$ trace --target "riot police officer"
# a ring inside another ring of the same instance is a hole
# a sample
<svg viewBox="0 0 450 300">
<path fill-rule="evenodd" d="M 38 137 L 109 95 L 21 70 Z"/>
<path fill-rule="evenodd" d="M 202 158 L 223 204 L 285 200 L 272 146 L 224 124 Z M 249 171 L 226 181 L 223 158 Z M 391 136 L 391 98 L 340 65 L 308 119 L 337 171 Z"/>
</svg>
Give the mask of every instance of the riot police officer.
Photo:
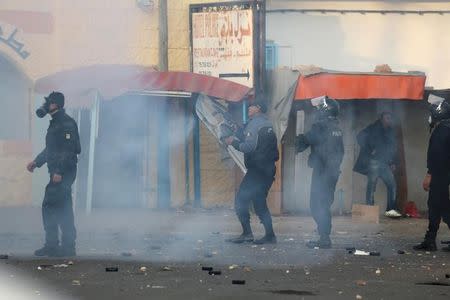
<svg viewBox="0 0 450 300">
<path fill-rule="evenodd" d="M 424 190 L 429 192 L 428 199 L 428 206 L 429 212 L 428 216 L 429 222 L 428 229 L 425 235 L 424 241 L 414 247 L 415 250 L 428 251 L 437 251 L 436 240 L 436 236 L 440 225 L 441 219 L 450 227 L 450 201 L 449 196 L 450 174 L 450 103 L 442 98 L 432 95 L 429 98 L 431 115 L 430 118 L 430 127 L 432 132 L 429 141 L 427 156 L 427 165 L 428 171 L 424 179 L 423 184 Z M 450 251 L 450 246 L 443 248 L 446 251 Z"/>
<path fill-rule="evenodd" d="M 243 231 L 239 237 L 227 240 L 234 243 L 253 242 L 253 234 L 250 224 L 250 216 L 249 209 L 250 203 L 253 203 L 255 211 L 265 229 L 265 237 L 254 241 L 255 244 L 276 243 L 276 237 L 273 230 L 272 219 L 267 204 L 266 199 L 275 177 L 276 169 L 275 162 L 279 159 L 279 155 L 276 136 L 273 130 L 272 123 L 265 114 L 267 109 L 265 103 L 260 100 L 250 104 L 248 111 L 249 121 L 242 132 L 230 137 L 224 140 L 227 144 L 244 153 L 244 160 L 247 171 L 240 185 L 235 201 L 235 208 L 237 216 L 241 224 Z"/>
<path fill-rule="evenodd" d="M 317 225 L 318 231 L 320 237 L 318 241 L 311 241 L 306 244 L 310 248 L 331 248 L 330 234 L 332 225 L 331 220 L 331 206 L 334 201 L 334 195 L 336 186 L 340 173 L 340 166 L 342 162 L 344 153 L 343 138 L 343 133 L 339 125 L 338 117 L 339 111 L 339 104 L 335 100 L 324 97 L 315 98 L 311 101 L 316 110 L 316 121 L 308 132 L 297 136 L 296 143 L 296 148 L 297 152 L 302 152 L 311 146 L 311 153 L 308 160 L 308 165 L 313 169 L 311 185 L 310 202 L 311 213 L 313 218 Z"/>
<path fill-rule="evenodd" d="M 27 165 L 27 169 L 31 172 L 47 163 L 48 170 L 50 175 L 50 180 L 45 189 L 45 194 L 42 206 L 42 210 L 43 224 L 45 232 L 45 246 L 35 251 L 35 256 L 76 256 L 75 246 L 76 232 L 74 221 L 71 187 L 76 177 L 77 167 L 77 156 L 81 151 L 78 129 L 76 122 L 69 116 L 65 113 L 64 106 L 65 99 L 63 94 L 58 92 L 53 92 L 47 97 L 45 97 L 45 102 L 35 113 L 42 119 L 46 114 L 50 114 L 52 118 L 46 134 L 46 147 L 35 159 Z M 61 229 L 61 245 L 59 245 L 58 229 Z"/>
</svg>

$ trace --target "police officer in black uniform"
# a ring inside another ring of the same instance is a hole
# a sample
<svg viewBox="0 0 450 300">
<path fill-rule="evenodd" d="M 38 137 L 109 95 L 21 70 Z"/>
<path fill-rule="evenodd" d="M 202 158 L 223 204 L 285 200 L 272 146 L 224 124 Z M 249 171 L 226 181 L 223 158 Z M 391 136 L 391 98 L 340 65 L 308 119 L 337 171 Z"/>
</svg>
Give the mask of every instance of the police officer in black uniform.
<svg viewBox="0 0 450 300">
<path fill-rule="evenodd" d="M 81 151 L 78 129 L 76 122 L 69 116 L 65 113 L 64 106 L 65 99 L 63 94 L 58 92 L 52 92 L 49 96 L 45 98 L 45 102 L 35 113 L 42 119 L 47 113 L 51 115 L 51 121 L 46 136 L 46 147 L 34 160 L 28 164 L 27 169 L 31 172 L 47 163 L 48 169 L 50 176 L 50 180 L 45 189 L 45 194 L 42 206 L 42 214 L 45 233 L 45 244 L 43 248 L 35 251 L 35 256 L 76 256 L 75 246 L 76 232 L 74 221 L 74 217 L 72 201 L 72 192 L 71 187 L 76 177 L 77 167 L 77 156 Z M 58 230 L 61 229 L 61 245 L 59 245 Z"/>
<path fill-rule="evenodd" d="M 311 146 L 311 153 L 308 160 L 308 165 L 313 169 L 311 185 L 310 203 L 311 213 L 318 227 L 318 231 L 320 238 L 318 241 L 311 241 L 306 244 L 310 248 L 331 248 L 330 234 L 332 225 L 331 220 L 331 206 L 334 201 L 334 195 L 336 186 L 340 173 L 340 166 L 342 162 L 344 153 L 343 138 L 343 134 L 337 118 L 339 113 L 339 104 L 335 101 L 325 96 L 317 98 L 311 100 L 316 109 L 316 121 L 308 132 L 297 136 L 296 143 L 297 152 L 302 152 Z"/>
<path fill-rule="evenodd" d="M 423 182 L 423 186 L 424 190 L 429 192 L 428 198 L 429 220 L 428 231 L 427 231 L 423 242 L 418 245 L 414 246 L 414 250 L 425 251 L 437 251 L 436 240 L 436 236 L 442 219 L 450 229 L 450 201 L 449 196 L 450 174 L 450 103 L 442 98 L 430 94 L 429 102 L 431 103 L 430 108 L 431 113 L 430 122 L 430 127 L 432 131 L 429 143 L 427 157 L 427 165 L 428 171 Z M 443 248 L 443 250 L 450 251 L 450 246 Z"/>
<path fill-rule="evenodd" d="M 242 226 L 243 232 L 239 237 L 227 240 L 236 243 L 251 242 L 254 240 L 250 222 L 249 205 L 253 203 L 255 211 L 265 229 L 265 237 L 254 241 L 255 244 L 276 243 L 276 237 L 273 230 L 272 219 L 267 204 L 266 199 L 275 177 L 276 169 L 275 162 L 279 160 L 279 155 L 276 136 L 271 122 L 265 114 L 267 109 L 265 104 L 262 100 L 251 103 L 248 109 L 249 122 L 242 131 L 224 140 L 227 144 L 244 153 L 244 160 L 247 171 L 240 185 L 235 201 L 235 211 Z"/>
</svg>

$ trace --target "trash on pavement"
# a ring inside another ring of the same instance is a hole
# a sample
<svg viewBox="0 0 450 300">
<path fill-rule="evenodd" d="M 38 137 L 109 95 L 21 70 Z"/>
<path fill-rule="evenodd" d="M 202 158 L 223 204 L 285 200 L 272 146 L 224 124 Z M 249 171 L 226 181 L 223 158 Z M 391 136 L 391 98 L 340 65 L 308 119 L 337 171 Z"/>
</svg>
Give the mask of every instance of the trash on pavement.
<svg viewBox="0 0 450 300">
<path fill-rule="evenodd" d="M 212 275 L 220 275 L 223 273 L 220 271 L 212 271 L 214 270 L 208 272 L 210 273 L 207 274 Z"/>
<path fill-rule="evenodd" d="M 105 270 L 107 272 L 118 272 L 118 269 L 120 268 L 116 267 L 106 267 Z"/>
<path fill-rule="evenodd" d="M 76 286 L 80 286 L 81 284 L 79 280 L 72 280 L 72 285 Z"/>
</svg>

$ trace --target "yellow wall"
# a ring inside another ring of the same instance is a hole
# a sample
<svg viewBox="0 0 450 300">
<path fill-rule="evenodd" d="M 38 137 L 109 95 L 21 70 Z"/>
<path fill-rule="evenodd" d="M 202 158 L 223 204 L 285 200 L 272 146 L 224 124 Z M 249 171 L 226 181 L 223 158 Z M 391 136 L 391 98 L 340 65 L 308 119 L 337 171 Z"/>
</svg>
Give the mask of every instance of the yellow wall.
<svg viewBox="0 0 450 300">
<path fill-rule="evenodd" d="M 53 32 L 49 34 L 32 34 L 19 31 L 17 36 L 31 54 L 26 60 L 22 59 L 6 46 L 0 43 L 0 51 L 16 62 L 24 72 L 33 80 L 58 71 L 86 65 L 99 64 L 125 64 L 156 65 L 158 61 L 158 14 L 157 9 L 152 12 L 145 12 L 137 6 L 136 1 L 124 0 L 97 0 L 93 1 L 85 0 L 78 1 L 66 0 L 47 0 L 37 1 L 15 0 L 2 0 L 0 10 L 17 10 L 43 12 L 49 13 L 53 18 Z M 0 24 L 4 24 L 0 19 Z"/>
</svg>

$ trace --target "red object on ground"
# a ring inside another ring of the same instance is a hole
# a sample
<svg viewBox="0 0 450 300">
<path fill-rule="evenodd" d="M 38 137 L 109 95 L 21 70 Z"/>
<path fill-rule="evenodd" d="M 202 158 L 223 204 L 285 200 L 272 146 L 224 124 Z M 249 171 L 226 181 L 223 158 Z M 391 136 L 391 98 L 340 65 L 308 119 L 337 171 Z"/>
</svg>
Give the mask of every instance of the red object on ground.
<svg viewBox="0 0 450 300">
<path fill-rule="evenodd" d="M 98 91 L 104 99 L 108 100 L 122 95 L 129 92 L 162 91 L 183 92 L 199 93 L 233 102 L 238 102 L 250 94 L 251 90 L 249 87 L 230 81 L 214 77 L 188 72 L 159 72 L 153 67 L 149 67 L 134 65 L 94 65 L 83 67 L 55 73 L 37 80 L 35 86 L 35 92 L 42 94 L 47 94 L 53 91 L 59 91 L 65 94 L 68 107 L 86 107 L 90 106 L 94 99 L 95 92 Z"/>
<path fill-rule="evenodd" d="M 326 95 L 331 98 L 339 100 L 379 99 L 416 100 L 422 100 L 424 92 L 426 76 L 421 73 L 359 73 L 327 72 L 322 72 L 310 75 L 300 75 L 295 94 L 295 100 L 305 100 Z"/>
<path fill-rule="evenodd" d="M 419 218 L 421 217 L 415 204 L 413 201 L 408 201 L 405 206 L 404 211 L 405 214 L 410 217 L 415 218 Z"/>
</svg>

